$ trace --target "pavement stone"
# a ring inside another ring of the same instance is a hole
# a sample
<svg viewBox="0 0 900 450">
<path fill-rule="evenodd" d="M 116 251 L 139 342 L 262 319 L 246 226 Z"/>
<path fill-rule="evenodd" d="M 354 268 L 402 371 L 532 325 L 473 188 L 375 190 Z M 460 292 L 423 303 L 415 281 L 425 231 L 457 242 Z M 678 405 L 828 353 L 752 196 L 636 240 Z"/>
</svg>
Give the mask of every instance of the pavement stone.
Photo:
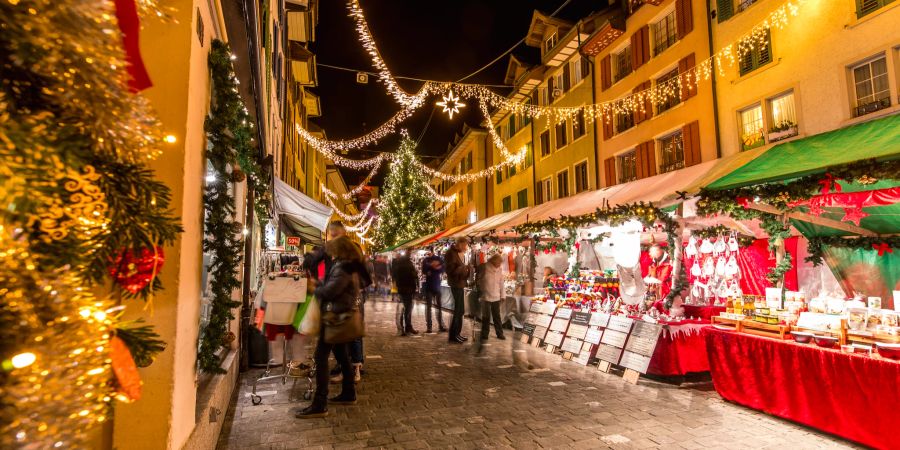
<svg viewBox="0 0 900 450">
<path fill-rule="evenodd" d="M 302 398 L 306 380 L 261 384 L 259 391 L 277 391 L 264 397 L 260 405 L 250 404 L 251 382 L 263 372 L 257 368 L 243 375 L 226 414 L 217 449 L 251 449 L 255 450 L 390 448 L 529 449 L 552 448 L 596 449 L 677 448 L 776 448 L 790 442 L 790 448 L 860 448 L 839 438 L 721 400 L 709 382 L 674 385 L 642 379 L 636 387 L 625 382 L 619 375 L 601 373 L 593 367 L 584 367 L 523 344 L 508 330 L 506 342 L 493 339 L 479 352 L 473 338 L 471 320 L 465 320 L 464 332 L 471 340 L 464 345 L 449 345 L 445 334 L 424 334 L 419 337 L 398 337 L 395 322 L 397 303 L 377 299 L 367 304 L 366 374 L 358 389 L 358 403 L 353 406 L 332 406 L 326 419 L 298 420 L 293 417 L 294 410 L 307 404 Z M 418 329 L 424 330 L 424 306 L 419 304 L 413 315 Z M 340 387 L 332 384 L 332 394 Z"/>
</svg>

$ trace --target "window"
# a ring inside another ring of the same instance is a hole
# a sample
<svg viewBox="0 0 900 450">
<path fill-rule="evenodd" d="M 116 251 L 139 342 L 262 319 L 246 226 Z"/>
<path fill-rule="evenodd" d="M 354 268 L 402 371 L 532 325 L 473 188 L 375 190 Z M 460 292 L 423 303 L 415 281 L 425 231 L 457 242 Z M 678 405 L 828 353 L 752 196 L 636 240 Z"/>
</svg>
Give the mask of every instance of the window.
<svg viewBox="0 0 900 450">
<path fill-rule="evenodd" d="M 614 81 L 619 81 L 632 72 L 632 65 L 631 46 L 629 45 L 617 53 L 612 54 L 612 58 Z"/>
<path fill-rule="evenodd" d="M 652 25 L 654 44 L 654 55 L 658 55 L 674 44 L 678 39 L 676 29 L 676 12 L 673 10 L 659 21 L 653 24 Z"/>
<path fill-rule="evenodd" d="M 501 184 L 503 180 L 503 171 L 502 169 L 498 169 L 496 172 L 496 184 Z"/>
<path fill-rule="evenodd" d="M 572 84 L 571 81 L 571 64 L 564 64 L 561 74 L 562 79 L 561 80 L 562 91 L 567 93 L 570 89 Z"/>
<path fill-rule="evenodd" d="M 518 209 L 524 208 L 528 206 L 528 200 L 527 189 L 521 189 L 517 194 L 517 208 L 520 208 Z"/>
<path fill-rule="evenodd" d="M 587 60 L 583 57 L 579 57 L 578 59 L 570 63 L 571 65 L 572 82 L 572 86 L 574 86 L 581 82 L 589 73 L 588 64 Z"/>
<path fill-rule="evenodd" d="M 533 163 L 533 147 L 531 142 L 525 144 L 524 149 L 525 153 L 525 157 L 523 163 L 523 169 L 531 167 Z"/>
<path fill-rule="evenodd" d="M 557 198 L 563 198 L 569 196 L 568 183 L 568 169 L 558 173 L 557 176 Z"/>
<path fill-rule="evenodd" d="M 563 121 L 555 126 L 555 130 L 556 148 L 558 150 L 566 146 L 568 142 L 567 139 L 567 121 Z"/>
<path fill-rule="evenodd" d="M 624 183 L 637 180 L 637 170 L 636 151 L 633 150 L 618 156 L 617 157 L 618 183 Z"/>
<path fill-rule="evenodd" d="M 762 107 L 758 104 L 739 111 L 741 150 L 749 150 L 765 144 L 763 132 L 763 116 Z"/>
<path fill-rule="evenodd" d="M 588 170 L 588 165 L 587 160 L 576 165 L 574 169 L 575 181 L 575 193 L 579 193 L 585 191 L 589 189 Z"/>
<path fill-rule="evenodd" d="M 895 0 L 856 0 L 857 8 L 857 17 L 860 18 L 870 13 L 875 11 L 888 4 Z"/>
<path fill-rule="evenodd" d="M 532 95 L 531 100 L 532 104 L 540 106 L 545 106 L 548 104 L 547 99 L 547 87 L 539 87 L 532 91 Z"/>
<path fill-rule="evenodd" d="M 793 92 L 791 91 L 772 98 L 768 100 L 769 119 L 769 142 L 772 142 L 794 136 L 798 134 L 797 119 L 794 104 Z"/>
<path fill-rule="evenodd" d="M 756 3 L 760 0 L 738 0 L 738 5 L 737 11 L 740 12 L 745 10 L 755 3 Z"/>
<path fill-rule="evenodd" d="M 767 64 L 772 61 L 771 52 L 771 39 L 770 32 L 766 31 L 765 39 L 762 43 L 756 42 L 753 48 L 743 53 L 740 57 L 739 71 L 741 76 L 751 72 L 762 66 Z"/>
<path fill-rule="evenodd" d="M 682 135 L 680 130 L 676 132 L 660 139 L 658 144 L 660 155 L 660 173 L 664 173 L 680 169 L 684 167 L 684 153 Z"/>
<path fill-rule="evenodd" d="M 508 120 L 508 127 L 509 133 L 507 138 L 511 137 L 515 134 L 517 130 L 516 127 L 517 125 L 516 116 L 511 114 Z"/>
<path fill-rule="evenodd" d="M 584 110 L 580 109 L 576 115 L 573 121 L 572 129 L 573 141 L 584 135 L 586 131 L 584 116 Z"/>
<path fill-rule="evenodd" d="M 855 100 L 854 117 L 865 115 L 889 107 L 891 104 L 886 59 L 883 55 L 877 58 L 856 66 L 852 68 L 854 82 Z"/>
<path fill-rule="evenodd" d="M 511 201 L 511 196 L 507 196 L 502 199 L 502 212 L 509 212 L 512 210 Z"/>
<path fill-rule="evenodd" d="M 681 99 L 679 91 L 677 88 L 678 69 L 676 68 L 671 71 L 663 75 L 655 81 L 658 87 L 668 83 L 674 88 L 670 91 L 675 93 L 671 95 L 664 95 L 664 97 L 657 105 L 657 114 L 663 113 L 680 103 Z"/>
<path fill-rule="evenodd" d="M 470 171 L 473 167 L 473 156 L 472 152 L 468 152 L 466 159 L 466 168 L 467 166 L 466 172 Z"/>
<path fill-rule="evenodd" d="M 555 32 L 545 40 L 544 45 L 544 53 L 548 53 L 557 45 L 558 41 L 558 34 Z"/>
<path fill-rule="evenodd" d="M 549 130 L 546 130 L 541 133 L 540 137 L 541 153 L 541 157 L 545 157 L 551 154 L 550 141 Z"/>
<path fill-rule="evenodd" d="M 550 177 L 547 177 L 539 182 L 538 188 L 537 203 L 543 203 L 548 201 L 552 199 L 552 182 Z"/>
<path fill-rule="evenodd" d="M 516 175 L 516 165 L 511 165 L 507 166 L 507 179 L 508 179 Z"/>
<path fill-rule="evenodd" d="M 621 133 L 631 128 L 635 125 L 634 120 L 634 114 L 630 112 L 625 112 L 616 114 L 615 122 L 616 128 L 616 133 Z"/>
<path fill-rule="evenodd" d="M 467 186 L 467 195 L 468 201 L 472 201 L 474 197 L 474 184 L 470 182 Z"/>
</svg>

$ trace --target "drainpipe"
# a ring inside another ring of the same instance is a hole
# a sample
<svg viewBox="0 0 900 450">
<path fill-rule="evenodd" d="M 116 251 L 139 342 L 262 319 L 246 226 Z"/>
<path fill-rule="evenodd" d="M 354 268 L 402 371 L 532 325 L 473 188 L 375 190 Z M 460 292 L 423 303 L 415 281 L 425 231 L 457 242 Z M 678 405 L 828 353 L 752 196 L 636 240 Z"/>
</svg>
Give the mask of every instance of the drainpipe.
<svg viewBox="0 0 900 450">
<path fill-rule="evenodd" d="M 717 70 L 712 70 L 711 84 L 714 118 L 714 123 L 716 146 L 716 155 L 717 159 L 722 157 L 719 117 L 718 112 L 717 87 Z M 712 27 L 712 13 L 710 5 L 710 2 L 706 2 L 706 19 L 708 34 L 708 44 L 710 55 L 714 54 L 714 49 Z"/>
</svg>

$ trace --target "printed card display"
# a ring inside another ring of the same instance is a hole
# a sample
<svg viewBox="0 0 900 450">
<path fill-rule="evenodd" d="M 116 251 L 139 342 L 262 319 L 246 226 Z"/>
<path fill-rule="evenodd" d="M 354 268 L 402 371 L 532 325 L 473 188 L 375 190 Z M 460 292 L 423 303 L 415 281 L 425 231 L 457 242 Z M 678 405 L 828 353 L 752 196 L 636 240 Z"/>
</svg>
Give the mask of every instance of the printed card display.
<svg viewBox="0 0 900 450">
<path fill-rule="evenodd" d="M 628 351 L 623 352 L 619 365 L 636 371 L 642 373 L 646 373 L 648 367 L 651 359 L 651 357 L 642 355 Z"/>
<path fill-rule="evenodd" d="M 612 330 L 612 328 L 605 330 L 601 339 L 600 343 L 613 346 L 620 348 L 624 348 L 628 336 L 627 332 L 623 333 L 623 332 Z"/>
<path fill-rule="evenodd" d="M 544 339 L 544 344 L 551 345 L 555 347 L 559 347 L 561 345 L 564 335 L 565 334 L 557 332 L 549 331 Z"/>
<path fill-rule="evenodd" d="M 634 321 L 633 319 L 623 316 L 612 316 L 609 321 L 607 328 L 610 330 L 621 332 L 626 334 L 630 331 L 632 324 Z"/>
<path fill-rule="evenodd" d="M 543 302 L 539 302 L 535 301 L 531 303 L 529 310 L 530 313 L 539 314 L 543 314 L 544 304 Z"/>
<path fill-rule="evenodd" d="M 534 332 L 532 336 L 538 341 L 542 341 L 545 337 L 547 332 L 548 332 L 548 328 L 546 327 L 540 326 L 536 326 Z"/>
<path fill-rule="evenodd" d="M 593 327 L 598 327 L 607 328 L 610 318 L 610 314 L 604 313 L 592 313 L 590 320 L 589 325 Z"/>
<path fill-rule="evenodd" d="M 556 310 L 556 304 L 553 302 L 550 301 L 543 303 L 542 313 L 544 314 L 553 315 Z"/>
<path fill-rule="evenodd" d="M 618 364 L 622 354 L 622 349 L 618 347 L 613 346 L 604 344 L 601 343 L 598 347 L 597 356 L 598 359 L 609 362 L 613 364 Z"/>
<path fill-rule="evenodd" d="M 548 328 L 550 325 L 552 320 L 553 320 L 552 316 L 546 315 L 542 315 L 535 320 L 535 324 L 540 327 L 543 327 Z"/>
<path fill-rule="evenodd" d="M 575 324 L 573 319 L 572 323 L 570 323 L 569 327 L 566 333 L 567 337 L 572 337 L 576 338 L 580 340 L 584 340 L 588 329 L 587 325 L 579 325 Z"/>
<path fill-rule="evenodd" d="M 581 352 L 582 345 L 582 341 L 572 338 L 566 337 L 561 346 L 561 350 L 577 355 Z"/>
<path fill-rule="evenodd" d="M 636 321 L 633 326 L 632 331 L 625 346 L 625 350 L 645 356 L 650 357 L 652 356 L 658 341 L 659 336 L 662 330 L 662 326 L 658 324 L 654 324 L 641 321 Z"/>
<path fill-rule="evenodd" d="M 536 325 L 532 323 L 525 323 L 523 326 L 522 333 L 525 335 L 529 336 L 533 336 L 535 331 Z"/>
<path fill-rule="evenodd" d="M 566 319 L 570 319 L 573 313 L 573 310 L 569 308 L 561 308 L 556 311 L 556 313 L 555 317 L 560 318 Z"/>
<path fill-rule="evenodd" d="M 589 328 L 584 338 L 584 341 L 593 344 L 599 344 L 603 333 L 603 330 L 595 328 Z"/>
<path fill-rule="evenodd" d="M 571 323 L 574 325 L 584 326 L 588 326 L 590 323 L 590 319 L 592 314 L 587 312 L 574 312 L 571 319 Z"/>
<path fill-rule="evenodd" d="M 549 327 L 551 331 L 565 332 L 568 326 L 569 322 L 570 321 L 566 318 L 557 317 L 552 320 L 550 327 Z"/>
</svg>

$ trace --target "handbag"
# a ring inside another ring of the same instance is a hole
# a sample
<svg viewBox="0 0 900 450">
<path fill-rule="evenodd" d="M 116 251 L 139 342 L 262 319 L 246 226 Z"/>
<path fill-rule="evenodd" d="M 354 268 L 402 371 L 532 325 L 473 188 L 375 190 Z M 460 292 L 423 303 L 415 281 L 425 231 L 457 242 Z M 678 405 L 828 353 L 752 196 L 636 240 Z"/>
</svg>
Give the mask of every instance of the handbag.
<svg viewBox="0 0 900 450">
<path fill-rule="evenodd" d="M 348 343 L 365 336 L 363 317 L 359 306 L 360 302 L 360 298 L 358 296 L 352 307 L 348 310 L 341 312 L 336 312 L 330 309 L 333 304 L 329 303 L 326 310 L 322 315 L 322 322 L 324 326 L 323 338 L 327 344 L 339 344 Z"/>
</svg>

